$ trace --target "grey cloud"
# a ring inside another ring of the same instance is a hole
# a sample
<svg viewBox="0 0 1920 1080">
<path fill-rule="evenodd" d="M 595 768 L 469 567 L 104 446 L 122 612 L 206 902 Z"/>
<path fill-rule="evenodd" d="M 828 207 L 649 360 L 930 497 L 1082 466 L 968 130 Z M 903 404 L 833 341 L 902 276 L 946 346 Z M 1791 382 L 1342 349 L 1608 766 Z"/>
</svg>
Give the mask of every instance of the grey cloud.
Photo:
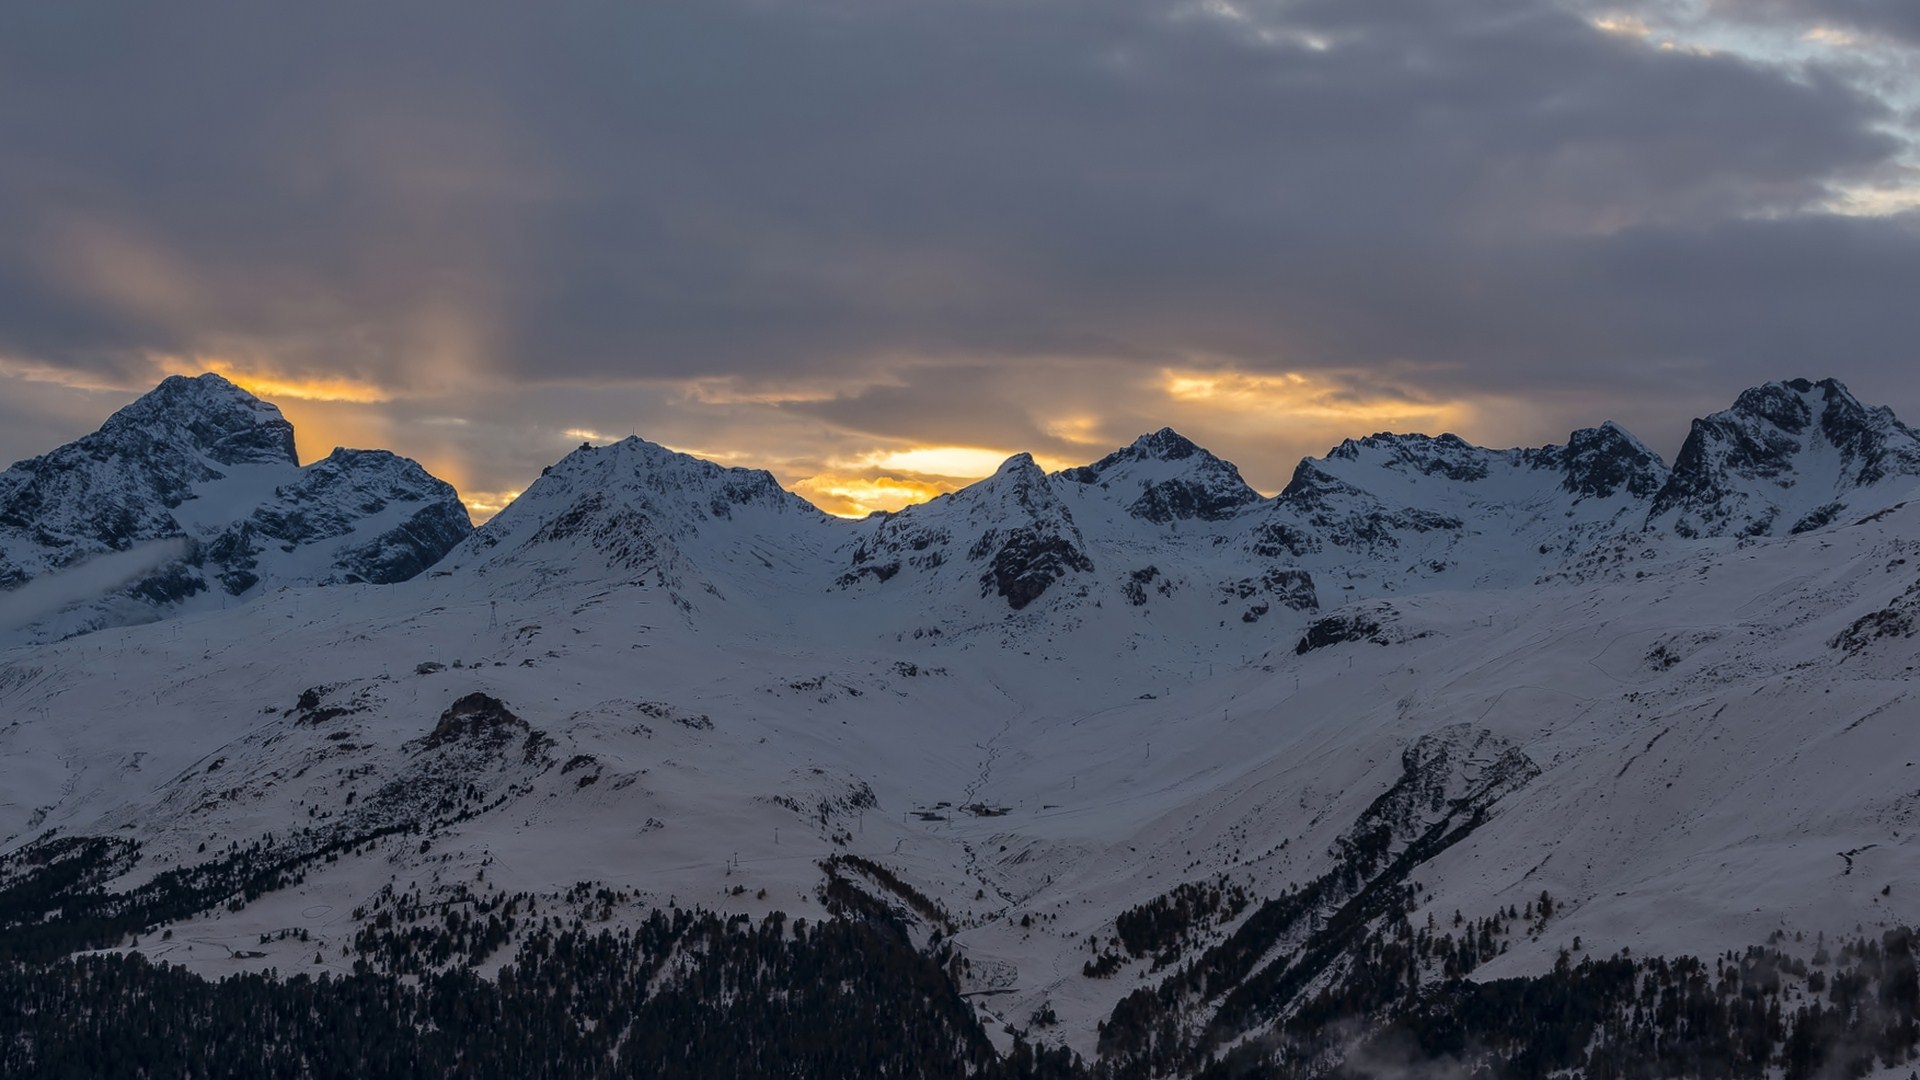
<svg viewBox="0 0 1920 1080">
<path fill-rule="evenodd" d="M 1133 414 L 1151 400 L 1109 388 L 1194 355 L 1269 369 L 1382 369 L 1439 392 L 1659 394 L 1683 378 L 1725 397 L 1733 384 L 1798 371 L 1893 370 L 1911 332 L 1920 238 L 1909 223 L 1839 221 L 1807 212 L 1835 183 L 1880 174 L 1904 148 L 1881 128 L 1889 107 L 1823 70 L 1780 71 L 1737 58 L 1656 51 L 1539 0 L 1246 0 L 1238 18 L 1150 0 L 755 3 L 749 0 L 620 4 L 233 4 L 192 1 L 162 7 L 11 5 L 0 24 L 0 353 L 134 379 L 147 352 L 248 356 L 474 398 L 474 409 L 556 409 L 522 421 L 544 433 L 619 408 L 636 423 L 694 426 L 717 411 L 628 390 L 619 402 L 563 387 L 699 376 L 862 378 L 892 370 L 897 386 L 779 410 L 797 424 L 1068 450 L 1019 407 L 1039 392 Z M 519 470 L 546 436 L 521 444 L 494 452 Z M 562 386 L 533 398 L 498 390 L 533 382 Z"/>
</svg>

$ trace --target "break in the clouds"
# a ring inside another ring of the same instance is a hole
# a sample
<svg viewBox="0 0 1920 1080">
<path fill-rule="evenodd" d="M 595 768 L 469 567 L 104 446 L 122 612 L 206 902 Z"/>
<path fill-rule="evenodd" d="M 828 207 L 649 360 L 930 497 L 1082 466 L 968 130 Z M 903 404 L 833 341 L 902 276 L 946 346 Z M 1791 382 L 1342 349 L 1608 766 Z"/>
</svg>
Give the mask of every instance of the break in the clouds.
<svg viewBox="0 0 1920 1080">
<path fill-rule="evenodd" d="M 1843 29 L 1866 34 L 1882 33 L 1920 45 L 1920 6 L 1905 0 L 1712 0 L 1710 6 L 1714 15 L 1751 21 L 1776 20 L 1811 22 L 1815 28 Z"/>
<path fill-rule="evenodd" d="M 76 433 L 165 371 L 219 369 L 287 405 L 311 457 L 335 440 L 386 444 L 450 476 L 485 513 L 581 439 L 639 434 L 732 461 L 764 464 L 835 510 L 895 504 L 961 483 L 994 455 L 1019 448 L 1074 462 L 1167 422 L 1239 460 L 1254 483 L 1276 488 L 1298 455 L 1364 430 L 1453 428 L 1488 443 L 1535 441 L 1613 415 L 1660 445 L 1751 381 L 1801 374 L 1842 376 L 1867 396 L 1919 413 L 1920 217 L 1914 216 L 1914 94 L 1915 6 L 1876 0 L 1650 0 L 1613 6 L 1544 0 L 1009 0 L 291 5 L 189 1 L 164 5 L 8 5 L 0 27 L 0 457 L 21 457 Z M 1870 37 L 1879 54 L 1775 46 Z"/>
</svg>

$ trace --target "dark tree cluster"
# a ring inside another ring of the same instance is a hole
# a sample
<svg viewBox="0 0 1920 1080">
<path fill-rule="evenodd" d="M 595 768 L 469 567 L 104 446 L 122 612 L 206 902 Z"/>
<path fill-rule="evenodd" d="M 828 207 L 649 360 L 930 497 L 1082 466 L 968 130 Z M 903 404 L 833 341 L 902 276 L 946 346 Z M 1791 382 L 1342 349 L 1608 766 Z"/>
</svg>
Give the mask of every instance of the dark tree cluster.
<svg viewBox="0 0 1920 1080">
<path fill-rule="evenodd" d="M 216 1077 L 292 1076 L 641 1077 L 1068 1077 L 1082 1074 L 1072 1055 L 1022 1045 L 1009 1057 L 998 1056 L 940 964 L 866 921 L 837 919 L 811 924 L 776 913 L 760 921 L 685 910 L 656 911 L 638 928 L 589 930 L 541 924 L 493 982 L 460 965 L 407 980 L 370 972 L 334 977 L 240 975 L 213 982 L 133 955 L 96 955 L 46 964 L 0 964 L 0 1075 L 41 1076 L 136 1075 Z"/>
<path fill-rule="evenodd" d="M 1212 881 L 1183 883 L 1168 892 L 1121 913 L 1115 920 L 1115 940 L 1131 958 L 1153 956 L 1155 970 L 1175 962 L 1184 947 L 1212 926 L 1231 921 L 1246 909 L 1251 899 L 1245 889 L 1222 875 Z"/>
<path fill-rule="evenodd" d="M 929 925 L 949 934 L 955 929 L 952 919 L 944 907 L 904 880 L 888 867 L 861 856 L 852 854 L 838 854 L 820 863 L 826 878 L 822 893 L 831 910 L 870 911 L 876 903 L 884 913 L 886 905 L 869 895 L 851 880 L 844 871 L 857 871 L 895 896 Z"/>
<path fill-rule="evenodd" d="M 235 911 L 261 895 L 301 883 L 311 862 L 328 861 L 410 827 L 395 825 L 365 835 L 322 837 L 304 830 L 293 840 L 276 844 L 271 833 L 243 847 L 235 843 L 205 862 L 171 868 L 128 892 L 109 892 L 104 883 L 130 869 L 139 858 L 139 845 L 129 841 L 92 837 L 59 838 L 38 842 L 0 859 L 0 960 L 50 960 L 76 951 L 122 945 L 128 937 L 222 906 Z"/>
<path fill-rule="evenodd" d="M 1348 865 L 1258 904 L 1224 878 L 1186 884 L 1122 915 L 1112 945 L 1134 956 L 1189 955 L 1158 983 L 1125 996 L 1101 1027 L 1101 1057 L 1090 1064 L 1017 1033 L 1011 1054 L 997 1053 L 961 988 L 966 959 L 939 933 L 917 946 L 903 919 L 949 927 L 944 910 L 881 863 L 844 856 L 823 863 L 831 917 L 818 921 L 648 907 L 628 891 L 588 882 L 544 894 L 386 888 L 356 912 L 352 975 L 248 974 L 213 981 L 130 954 L 69 956 L 283 884 L 329 845 L 265 838 L 168 871 L 121 895 L 106 890 L 140 858 L 136 844 L 109 838 L 49 838 L 0 860 L 0 1075 L 45 1076 L 960 1076 L 1119 1079 L 1172 1076 L 1354 1079 L 1428 1067 L 1475 1078 L 1848 1077 L 1911 1067 L 1920 1055 L 1920 978 L 1910 929 L 1816 946 L 1805 959 L 1781 940 L 1715 957 L 1584 957 L 1575 937 L 1548 974 L 1473 982 L 1480 968 L 1522 938 L 1544 940 L 1563 906 L 1548 894 L 1484 917 L 1413 920 L 1423 891 L 1405 872 L 1470 828 L 1441 823 L 1398 848 L 1356 842 L 1339 849 Z M 1194 928 L 1251 909 L 1227 936 L 1194 954 Z M 1059 1018 L 1043 1003 L 1030 1025 L 1045 1030 Z M 508 955 L 492 980 L 477 969 Z M 276 940 L 309 941 L 303 930 L 284 930 Z"/>
</svg>

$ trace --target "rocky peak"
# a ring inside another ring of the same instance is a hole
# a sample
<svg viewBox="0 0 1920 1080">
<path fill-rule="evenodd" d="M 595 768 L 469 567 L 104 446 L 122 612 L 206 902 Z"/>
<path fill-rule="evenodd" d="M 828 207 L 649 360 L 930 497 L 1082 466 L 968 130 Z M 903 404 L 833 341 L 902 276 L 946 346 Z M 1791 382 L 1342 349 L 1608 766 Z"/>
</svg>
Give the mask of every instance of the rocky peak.
<svg viewBox="0 0 1920 1080">
<path fill-rule="evenodd" d="M 97 432 L 0 472 L 0 588 L 17 584 L 92 556 L 161 540 L 184 537 L 186 556 L 114 596 L 104 596 L 58 617 L 60 634 L 159 617 L 218 585 L 238 597 L 258 585 L 402 580 L 430 566 L 472 528 L 455 492 L 412 462 L 383 451 L 340 451 L 304 470 L 295 458 L 293 429 L 277 409 L 216 374 L 191 377 L 173 376 L 110 417 Z"/>
<path fill-rule="evenodd" d="M 1060 506 L 1048 483 L 1047 476 L 1036 464 L 1030 453 L 1020 452 L 1007 458 L 992 475 L 963 491 L 974 491 L 982 504 L 997 502 L 1010 505 L 1027 514 L 1041 514 Z"/>
<path fill-rule="evenodd" d="M 1141 436 L 1120 453 L 1127 453 L 1136 458 L 1148 458 L 1170 461 L 1183 460 L 1206 451 L 1170 427 L 1164 427 L 1155 432 Z"/>
<path fill-rule="evenodd" d="M 1488 458 L 1498 453 L 1472 445 L 1456 435 L 1447 432 L 1435 437 L 1418 434 L 1377 433 L 1358 440 L 1348 439 L 1328 452 L 1328 459 L 1371 464 L 1401 472 L 1415 472 L 1428 476 L 1441 476 L 1458 482 L 1471 482 L 1483 479 L 1488 475 Z"/>
<path fill-rule="evenodd" d="M 1062 471 L 1057 476 L 1060 480 L 1081 485 L 1096 485 L 1129 500 L 1125 508 L 1131 516 L 1159 524 L 1195 519 L 1219 522 L 1262 498 L 1244 480 L 1236 467 L 1202 448 L 1168 427 L 1141 437 L 1092 464 Z"/>
<path fill-rule="evenodd" d="M 722 466 L 633 436 L 605 446 L 583 445 L 546 469 L 516 500 L 478 530 L 449 559 L 450 567 L 529 559 L 570 565 L 582 552 L 591 552 L 596 563 L 665 580 L 683 573 L 696 546 L 682 544 L 743 517 L 770 515 L 789 519 L 794 530 L 826 520 L 824 514 L 803 499 L 783 489 L 768 471 Z"/>
<path fill-rule="evenodd" d="M 208 373 L 193 377 L 170 376 L 140 398 L 112 415 L 97 432 L 80 441 L 93 451 L 197 453 L 221 465 L 298 463 L 292 426 L 271 403 L 264 402 L 219 375 Z"/>
<path fill-rule="evenodd" d="M 555 495 L 595 491 L 642 504 L 652 511 L 681 518 L 684 525 L 714 519 L 728 519 L 741 507 L 756 506 L 775 512 L 796 512 L 815 518 L 821 513 L 805 500 L 783 489 L 767 470 L 725 466 L 673 450 L 636 436 L 598 447 L 585 444 L 542 472 L 541 477 L 496 520 L 543 513 Z"/>
<path fill-rule="evenodd" d="M 728 519 L 741 507 L 757 507 L 779 513 L 798 513 L 814 519 L 821 513 L 804 499 L 785 490 L 767 470 L 725 466 L 673 450 L 634 436 L 596 451 L 586 447 L 567 458 L 562 465 L 578 460 L 591 474 L 638 493 L 657 505 L 678 504 L 695 514 L 713 519 Z"/>
<path fill-rule="evenodd" d="M 1330 497 L 1359 494 L 1358 489 L 1332 473 L 1316 458 L 1303 458 L 1298 463 L 1287 484 L 1276 498 L 1279 503 L 1303 508 L 1311 508 L 1322 503 Z M 1348 444 L 1343 443 L 1341 447 L 1334 448 L 1336 453 Z"/>
<path fill-rule="evenodd" d="M 345 541 L 315 583 L 328 584 L 361 582 L 387 584 L 411 579 L 431 566 L 473 531 L 470 519 L 454 488 L 411 460 L 387 451 L 337 448 L 327 457 L 306 467 L 207 547 L 208 557 L 219 564 L 222 586 L 233 595 L 243 592 L 259 580 L 260 556 L 271 545 L 285 552 L 297 547 Z"/>
<path fill-rule="evenodd" d="M 1558 458 L 1564 476 L 1561 487 L 1581 498 L 1609 498 L 1623 491 L 1636 498 L 1651 498 L 1667 481 L 1668 469 L 1660 457 L 1623 428 L 1609 420 L 1598 427 L 1573 431 Z"/>
<path fill-rule="evenodd" d="M 1819 429 L 1826 443 L 1839 451 L 1848 481 L 1861 486 L 1871 485 L 1890 475 L 1920 475 L 1920 436 L 1897 419 L 1891 409 L 1884 406 L 1869 407 L 1857 400 L 1844 385 L 1830 378 L 1815 384 L 1820 393 Z"/>
<path fill-rule="evenodd" d="M 1025 608 L 1066 575 L 1094 569 L 1072 514 L 1027 452 L 1009 457 L 993 475 L 960 490 L 874 521 L 870 530 L 853 548 L 850 568 L 837 579 L 837 586 L 848 589 L 864 582 L 887 582 L 907 571 L 906 577 L 938 582 L 971 577 L 981 597 L 1000 597 L 1012 611 Z"/>
<path fill-rule="evenodd" d="M 1829 523 L 1847 511 L 1865 512 L 1905 492 L 1864 493 L 1890 479 L 1920 477 L 1920 439 L 1886 408 L 1864 406 L 1839 381 L 1796 379 L 1764 384 L 1741 393 L 1731 408 L 1696 421 L 1650 511 L 1649 524 L 1669 526 L 1680 535 L 1761 535 L 1806 531 Z"/>
<path fill-rule="evenodd" d="M 1726 419 L 1729 415 L 1763 421 L 1783 431 L 1794 434 L 1802 433 L 1811 421 L 1812 411 L 1806 399 L 1813 389 L 1813 384 L 1804 379 L 1771 382 L 1743 391 L 1728 410 L 1716 415 L 1715 419 Z M 1839 385 L 1828 380 L 1823 384 Z"/>
</svg>

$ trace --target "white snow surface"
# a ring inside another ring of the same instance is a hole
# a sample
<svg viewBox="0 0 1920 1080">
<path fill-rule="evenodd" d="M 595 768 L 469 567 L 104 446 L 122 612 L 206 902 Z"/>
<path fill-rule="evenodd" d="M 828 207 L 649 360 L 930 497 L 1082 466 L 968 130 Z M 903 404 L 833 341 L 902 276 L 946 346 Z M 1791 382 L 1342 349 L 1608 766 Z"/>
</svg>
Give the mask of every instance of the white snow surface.
<svg viewBox="0 0 1920 1080">
<path fill-rule="evenodd" d="M 572 454 L 429 574 L 390 586 L 289 587 L 241 607 L 0 652 L 0 851 L 47 834 L 113 834 L 146 845 L 133 881 L 251 838 L 323 826 L 422 761 L 421 740 L 456 699 L 482 691 L 554 741 L 549 768 L 512 759 L 470 781 L 502 805 L 433 835 L 317 866 L 303 884 L 177 927 L 173 941 L 145 947 L 208 973 L 303 964 L 314 943 L 258 944 L 262 932 L 304 926 L 329 957 L 356 929 L 348 913 L 386 886 L 550 891 L 587 880 L 638 890 L 654 903 L 817 916 L 821 859 L 850 851 L 884 864 L 954 914 L 972 989 L 1002 1018 L 1052 1005 L 1063 1023 L 1047 1033 L 1090 1055 L 1096 1025 L 1128 991 L 1160 980 L 1139 960 L 1108 980 L 1082 977 L 1088 935 L 1110 936 L 1115 915 L 1183 883 L 1224 875 L 1264 899 L 1330 868 L 1334 843 L 1401 774 L 1405 752 L 1424 736 L 1458 747 L 1470 776 L 1489 747 L 1515 747 L 1538 768 L 1470 836 L 1413 873 L 1434 916 L 1482 916 L 1551 891 L 1562 909 L 1544 935 L 1518 938 L 1476 978 L 1544 971 L 1578 937 L 1584 951 L 1705 954 L 1762 942 L 1773 929 L 1838 935 L 1920 921 L 1920 750 L 1912 609 L 1920 592 L 1920 508 L 1889 493 L 1904 473 L 1848 489 L 1880 512 L 1796 534 L 1682 538 L 1641 525 L 1668 476 L 1656 458 L 1607 491 L 1576 464 L 1591 446 L 1639 447 L 1619 429 L 1593 429 L 1565 448 L 1492 452 L 1447 439 L 1377 435 L 1310 462 L 1279 499 L 1243 499 L 1220 470 L 1163 439 L 1090 475 L 1044 474 L 1023 456 L 972 488 L 889 517 L 835 522 L 757 473 L 698 462 L 637 439 Z M 1052 556 L 1015 567 L 1059 572 L 1020 608 L 999 593 L 995 568 L 1013 538 Z M 1157 485 L 1186 480 L 1220 500 L 1149 499 L 1216 509 L 1154 521 L 1128 510 Z M 1335 615 L 1375 627 L 1358 639 L 1297 651 L 1309 627 Z M 1301 604 L 1295 571 L 1311 576 L 1315 602 Z"/>
</svg>

